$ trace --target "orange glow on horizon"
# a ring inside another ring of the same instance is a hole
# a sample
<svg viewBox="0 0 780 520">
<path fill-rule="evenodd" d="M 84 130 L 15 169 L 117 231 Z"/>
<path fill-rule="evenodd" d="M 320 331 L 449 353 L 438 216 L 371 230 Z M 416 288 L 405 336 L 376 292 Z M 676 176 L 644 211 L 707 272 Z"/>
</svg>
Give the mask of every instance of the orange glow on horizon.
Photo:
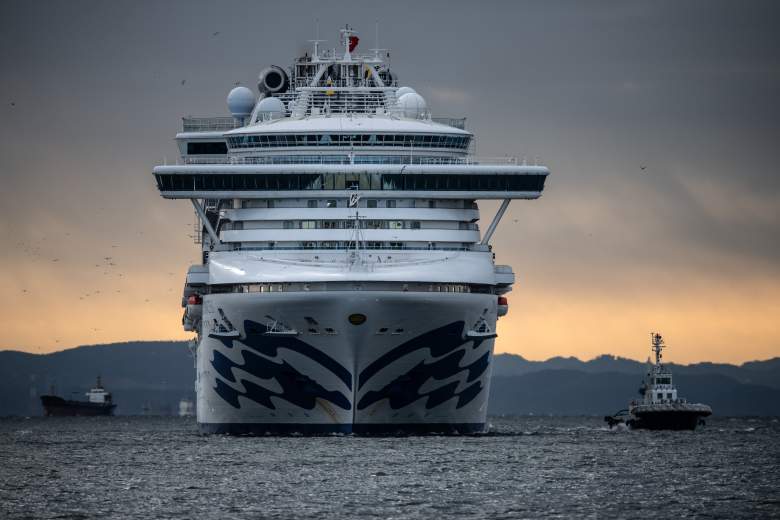
<svg viewBox="0 0 780 520">
<path fill-rule="evenodd" d="M 631 287 L 595 294 L 588 287 L 568 288 L 541 279 L 526 283 L 518 282 L 509 296 L 510 312 L 499 321 L 496 353 L 518 354 L 527 359 L 541 360 L 556 356 L 572 356 L 585 360 L 605 353 L 643 361 L 649 353 L 648 333 L 655 330 L 663 332 L 670 346 L 666 359 L 679 363 L 706 361 L 737 363 L 779 356 L 780 285 L 771 280 L 757 280 L 741 284 L 739 291 L 730 282 L 719 285 L 690 283 L 687 287 L 657 287 L 652 291 L 638 291 Z M 141 340 L 187 340 L 194 336 L 181 330 L 180 292 L 185 265 L 181 264 L 177 273 L 168 274 L 167 270 L 138 271 L 112 281 L 111 288 L 84 290 L 89 296 L 84 296 L 73 287 L 90 285 L 87 278 L 57 276 L 53 271 L 37 271 L 12 280 L 6 273 L 1 281 L 5 293 L 21 294 L 0 304 L 4 320 L 3 348 L 36 353 L 46 353 L 82 345 Z M 27 292 L 19 292 L 24 278 Z"/>
</svg>

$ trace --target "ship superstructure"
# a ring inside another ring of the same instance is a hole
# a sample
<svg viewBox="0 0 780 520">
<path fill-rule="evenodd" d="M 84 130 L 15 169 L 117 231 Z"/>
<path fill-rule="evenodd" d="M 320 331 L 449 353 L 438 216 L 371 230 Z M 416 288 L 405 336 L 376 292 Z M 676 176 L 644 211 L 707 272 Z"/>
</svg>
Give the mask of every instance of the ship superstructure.
<svg viewBox="0 0 780 520">
<path fill-rule="evenodd" d="M 492 353 L 497 318 L 508 311 L 506 295 L 515 279 L 510 266 L 496 265 L 489 241 L 511 200 L 539 198 L 549 170 L 513 159 L 479 160 L 470 154 L 473 138 L 463 119 L 433 118 L 423 97 L 409 87 L 401 87 L 380 48 L 364 56 L 356 51 L 358 36 L 348 27 L 341 31 L 342 50 L 322 51 L 320 39 L 287 70 L 273 65 L 259 74 L 259 96 L 244 86 L 233 89 L 227 98 L 232 118 L 184 118 L 184 131 L 176 135 L 183 164 L 157 166 L 153 172 L 163 198 L 191 200 L 198 218 L 196 237 L 202 248 L 202 263 L 189 268 L 183 298 L 185 330 L 196 331 L 197 417 L 202 431 L 240 434 L 311 433 L 484 432 Z M 498 212 L 482 235 L 479 226 L 478 199 L 502 200 Z"/>
</svg>

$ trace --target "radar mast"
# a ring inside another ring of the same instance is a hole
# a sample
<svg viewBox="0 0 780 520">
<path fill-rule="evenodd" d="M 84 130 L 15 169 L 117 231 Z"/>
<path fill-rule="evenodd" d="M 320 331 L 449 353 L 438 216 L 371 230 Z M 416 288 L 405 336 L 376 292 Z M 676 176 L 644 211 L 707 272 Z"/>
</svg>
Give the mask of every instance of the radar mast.
<svg viewBox="0 0 780 520">
<path fill-rule="evenodd" d="M 660 366 L 662 358 L 662 351 L 665 347 L 664 341 L 661 335 L 652 331 L 651 335 L 652 349 L 655 354 L 655 364 Z"/>
</svg>

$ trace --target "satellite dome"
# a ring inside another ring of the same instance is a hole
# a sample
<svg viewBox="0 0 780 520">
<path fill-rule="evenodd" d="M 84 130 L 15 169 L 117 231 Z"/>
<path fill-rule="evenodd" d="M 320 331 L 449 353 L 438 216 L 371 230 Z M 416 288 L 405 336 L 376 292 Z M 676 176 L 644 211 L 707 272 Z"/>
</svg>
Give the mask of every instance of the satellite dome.
<svg viewBox="0 0 780 520">
<path fill-rule="evenodd" d="M 237 118 L 245 117 L 252 113 L 255 103 L 255 97 L 253 92 L 247 87 L 240 86 L 231 90 L 227 97 L 227 101 L 228 107 L 232 115 Z"/>
<path fill-rule="evenodd" d="M 273 97 L 267 97 L 262 99 L 258 105 L 258 110 L 259 120 L 269 120 L 278 119 L 284 116 L 285 112 L 285 107 L 283 102 L 279 98 Z"/>
<path fill-rule="evenodd" d="M 405 86 L 398 88 L 395 93 L 397 98 L 401 99 L 400 98 L 404 95 L 408 93 L 416 93 L 416 91 L 410 87 L 406 86 Z"/>
<path fill-rule="evenodd" d="M 425 117 L 427 110 L 427 106 L 423 97 L 414 92 L 410 92 L 402 95 L 398 100 L 398 105 L 402 116 L 407 118 L 416 119 L 421 119 Z"/>
</svg>

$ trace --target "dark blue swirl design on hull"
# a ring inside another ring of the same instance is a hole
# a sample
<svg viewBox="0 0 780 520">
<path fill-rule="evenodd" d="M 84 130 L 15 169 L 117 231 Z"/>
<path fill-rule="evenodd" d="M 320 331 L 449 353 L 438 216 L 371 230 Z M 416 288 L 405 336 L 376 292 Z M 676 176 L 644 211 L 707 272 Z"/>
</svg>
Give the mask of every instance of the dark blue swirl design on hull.
<svg viewBox="0 0 780 520">
<path fill-rule="evenodd" d="M 217 378 L 215 392 L 234 408 L 240 408 L 238 397 L 244 396 L 270 409 L 276 409 L 270 397 L 278 397 L 304 409 L 311 410 L 315 408 L 317 398 L 322 398 L 345 410 L 349 410 L 351 406 L 350 400 L 340 392 L 328 390 L 284 361 L 277 363 L 248 351 L 241 352 L 245 363 L 239 365 L 214 349 L 211 363 L 215 370 L 225 379 L 231 382 L 237 382 L 233 369 L 239 368 L 261 379 L 276 379 L 283 392 L 275 392 L 242 378 L 240 382 L 244 387 L 246 392 L 240 392 Z"/>
<path fill-rule="evenodd" d="M 244 320 L 245 338 L 241 341 L 231 338 L 226 338 L 213 335 L 208 336 L 220 341 L 228 348 L 232 348 L 234 341 L 245 345 L 262 354 L 271 357 L 277 357 L 279 349 L 287 349 L 298 353 L 316 362 L 335 375 L 351 390 L 352 386 L 352 374 L 347 369 L 325 353 L 293 336 L 277 336 L 265 334 L 271 330 L 267 325 L 250 320 Z"/>
<path fill-rule="evenodd" d="M 429 350 L 431 357 L 440 358 L 430 363 L 422 362 L 400 376 L 378 391 L 369 391 L 362 397 L 357 406 L 357 410 L 362 410 L 383 399 L 388 399 L 391 409 L 399 409 L 427 396 L 426 409 L 431 409 L 455 397 L 459 398 L 455 408 L 460 408 L 466 405 L 479 395 L 483 387 L 480 381 L 476 381 L 460 392 L 456 392 L 460 382 L 455 381 L 431 391 L 421 393 L 420 389 L 429 379 L 444 380 L 464 371 L 468 371 L 467 383 L 474 381 L 482 375 L 489 366 L 490 356 L 489 351 L 472 363 L 464 367 L 460 366 L 467 349 L 458 349 L 468 343 L 473 343 L 473 348 L 477 348 L 483 340 L 471 338 L 464 340 L 464 321 L 458 321 L 433 330 L 416 337 L 385 354 L 365 368 L 360 374 L 358 388 L 362 388 L 371 378 L 394 362 L 414 352 L 425 349 Z"/>
<path fill-rule="evenodd" d="M 327 390 L 321 384 L 300 372 L 284 360 L 278 363 L 263 357 L 277 358 L 280 349 L 287 349 L 307 357 L 333 374 L 351 390 L 352 386 L 352 374 L 344 367 L 322 351 L 292 336 L 282 336 L 266 335 L 269 329 L 266 325 L 249 320 L 244 320 L 245 336 L 242 340 L 215 336 L 209 336 L 220 341 L 228 348 L 233 348 L 234 344 L 245 345 L 263 356 L 246 350 L 242 351 L 243 364 L 237 364 L 215 349 L 210 363 L 221 377 L 230 382 L 237 382 L 232 368 L 239 368 L 261 379 L 275 379 L 282 388 L 282 392 L 275 392 L 244 379 L 240 381 L 246 391 L 242 392 L 236 390 L 222 380 L 216 379 L 215 392 L 233 407 L 240 408 L 238 397 L 244 396 L 270 409 L 276 409 L 270 397 L 278 397 L 309 411 L 315 407 L 317 398 L 322 398 L 345 410 L 351 409 L 350 399 L 340 392 Z"/>
</svg>

